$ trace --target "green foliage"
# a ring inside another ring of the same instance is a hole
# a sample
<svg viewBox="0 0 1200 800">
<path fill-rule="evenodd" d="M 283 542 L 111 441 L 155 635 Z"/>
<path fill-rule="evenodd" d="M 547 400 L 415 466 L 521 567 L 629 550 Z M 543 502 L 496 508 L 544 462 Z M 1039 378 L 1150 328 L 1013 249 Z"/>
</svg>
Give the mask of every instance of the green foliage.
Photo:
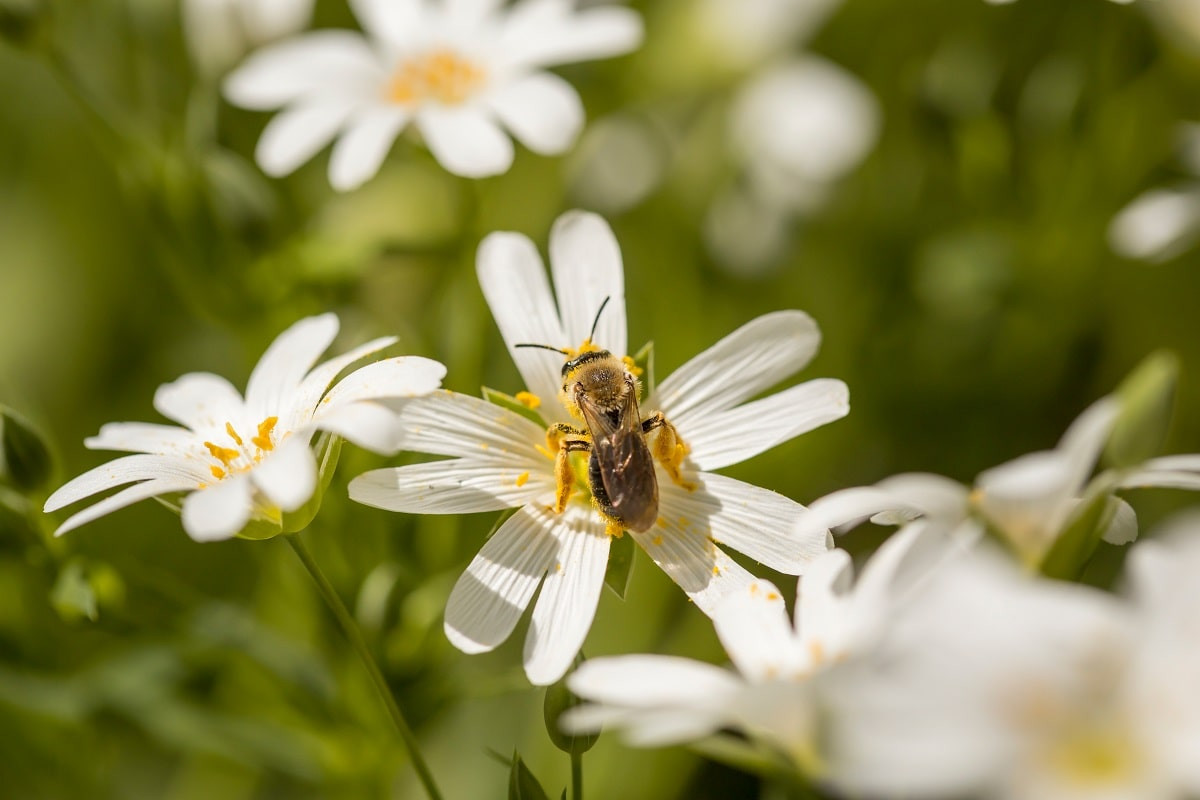
<svg viewBox="0 0 1200 800">
<path fill-rule="evenodd" d="M 508 800 L 548 800 L 547 794 L 535 777 L 525 764 L 518 753 L 514 751 L 509 779 Z"/>
<path fill-rule="evenodd" d="M 543 712 L 546 729 L 550 739 L 557 748 L 570 755 L 579 756 L 591 749 L 599 738 L 598 734 L 580 735 L 569 735 L 563 731 L 561 723 L 562 715 L 572 708 L 579 705 L 583 702 L 567 688 L 567 682 L 567 676 L 546 688 L 543 708 Z M 583 660 L 582 654 L 577 657 L 572 672 Z"/>
<path fill-rule="evenodd" d="M 47 443 L 28 421 L 9 408 L 0 405 L 0 484 L 7 484 L 22 492 L 29 493 L 45 488 L 53 474 L 53 460 Z"/>
<path fill-rule="evenodd" d="M 1157 352 L 1147 357 L 1122 383 L 1116 393 L 1121 409 L 1108 440 L 1105 452 L 1107 461 L 1117 467 L 1134 466 L 1160 454 L 1166 441 L 1180 369 L 1179 359 L 1173 353 Z"/>
</svg>

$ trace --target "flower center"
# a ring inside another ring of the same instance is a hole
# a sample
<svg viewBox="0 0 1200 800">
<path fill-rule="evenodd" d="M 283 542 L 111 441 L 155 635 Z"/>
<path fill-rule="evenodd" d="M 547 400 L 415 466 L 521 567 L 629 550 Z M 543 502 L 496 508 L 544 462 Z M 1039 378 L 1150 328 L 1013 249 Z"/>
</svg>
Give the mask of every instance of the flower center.
<svg viewBox="0 0 1200 800">
<path fill-rule="evenodd" d="M 438 49 L 401 62 L 387 87 L 387 97 L 391 102 L 401 105 L 415 106 L 428 101 L 435 101 L 444 105 L 457 105 L 462 103 L 485 82 L 486 72 L 479 66 L 448 49 Z"/>
<path fill-rule="evenodd" d="M 206 440 L 204 445 L 219 465 L 211 465 L 210 470 L 215 479 L 220 480 L 231 474 L 245 472 L 261 461 L 265 454 L 274 449 L 275 444 L 272 437 L 273 431 L 278 421 L 277 416 L 269 416 L 257 425 L 256 435 L 250 437 L 249 446 L 229 421 L 224 428 L 236 447 L 225 447 Z"/>
</svg>

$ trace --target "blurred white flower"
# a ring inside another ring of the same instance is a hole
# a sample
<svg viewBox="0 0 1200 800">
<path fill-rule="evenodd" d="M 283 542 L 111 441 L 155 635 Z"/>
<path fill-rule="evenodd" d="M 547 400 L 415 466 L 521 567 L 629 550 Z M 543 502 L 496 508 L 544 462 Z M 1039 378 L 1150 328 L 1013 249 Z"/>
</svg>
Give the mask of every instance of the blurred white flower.
<svg viewBox="0 0 1200 800">
<path fill-rule="evenodd" d="M 439 363 L 421 357 L 398 357 L 379 361 L 353 371 L 330 389 L 332 381 L 350 365 L 395 342 L 394 337 L 377 339 L 313 368 L 316 361 L 334 340 L 340 323 L 331 313 L 302 320 L 281 334 L 266 351 L 249 377 L 245 398 L 224 378 L 210 373 L 190 373 L 156 390 L 154 408 L 183 427 L 131 422 L 105 424 L 97 435 L 84 441 L 88 448 L 136 453 L 106 463 L 69 481 L 46 500 L 45 511 L 53 511 L 111 488 L 134 484 L 69 517 L 56 531 L 56 536 L 138 501 L 182 493 L 182 525 L 196 542 L 233 538 L 255 519 L 279 533 L 284 513 L 300 510 L 318 491 L 318 467 L 310 442 L 315 432 L 324 431 L 380 453 L 394 452 L 395 415 L 377 400 L 423 394 L 437 388 L 446 369 Z"/>
<path fill-rule="evenodd" d="M 1030 577 L 1005 560 L 978 550 L 938 571 L 901 613 L 893 617 L 871 664 L 843 674 L 829 692 L 830 778 L 843 791 L 880 798 L 980 796 L 1005 800 L 1157 799 L 1192 797 L 1200 786 L 1200 711 L 1194 680 L 1200 649 L 1196 637 L 1163 636 L 1172 646 L 1155 646 L 1146 632 L 1157 623 L 1156 602 L 1128 603 L 1093 588 Z M 1187 581 L 1165 588 L 1160 582 L 1173 577 L 1157 567 L 1171 565 L 1166 558 L 1149 565 L 1136 559 L 1142 581 L 1158 596 L 1170 587 L 1194 595 L 1194 572 L 1200 561 L 1192 557 Z"/>
<path fill-rule="evenodd" d="M 184 37 L 193 59 L 203 72 L 213 74 L 227 70 L 252 48 L 297 32 L 305 28 L 311 22 L 314 0 L 182 0 L 181 12 Z"/>
<path fill-rule="evenodd" d="M 1200 235 L 1200 182 L 1194 180 L 1169 187 L 1150 189 L 1134 199 L 1115 216 L 1108 229 L 1109 246 L 1122 257 L 1154 263 L 1166 261 L 1179 255 L 1195 244 Z M 1193 176 L 1200 176 L 1200 125 L 1189 123 L 1178 126 L 1177 149 L 1183 167 Z"/>
<path fill-rule="evenodd" d="M 808 39 L 840 4 L 842 0 L 695 0 L 695 17 L 702 41 L 717 48 L 721 57 L 735 67 L 744 68 L 763 61 L 792 46 Z"/>
<path fill-rule="evenodd" d="M 606 570 L 612 535 L 622 535 L 621 526 L 600 512 L 584 479 L 575 480 L 570 503 L 556 513 L 555 453 L 547 444 L 547 425 L 572 422 L 559 397 L 565 356 L 516 344 L 532 343 L 579 352 L 600 347 L 621 358 L 628 352 L 621 250 L 606 222 L 592 214 L 570 212 L 556 222 L 549 240 L 557 303 L 534 243 L 518 233 L 494 233 L 480 245 L 477 267 L 481 287 L 528 391 L 517 396 L 541 415 L 540 424 L 518 412 L 469 396 L 442 391 L 400 406 L 401 448 L 453 458 L 366 473 L 350 483 L 351 498 L 368 505 L 409 513 L 465 513 L 517 509 L 486 542 L 451 592 L 445 615 L 445 632 L 453 644 L 469 654 L 491 650 L 507 639 L 541 583 L 525 645 L 525 670 L 533 684 L 551 684 L 564 674 L 583 643 L 594 616 Z M 828 547 L 826 530 L 797 539 L 781 532 L 802 507 L 777 493 L 708 471 L 734 464 L 848 413 L 848 393 L 841 380 L 815 379 L 751 402 L 744 402 L 802 369 L 816 352 L 820 337 L 816 324 L 802 311 L 781 311 L 751 321 L 678 369 L 639 404 L 643 418 L 661 410 L 682 438 L 680 481 L 657 462 L 658 520 L 645 531 L 625 530 L 704 612 L 712 614 L 720 598 L 747 586 L 754 578 L 722 551 L 719 542 L 787 574 L 798 574 Z M 575 471 L 586 475 L 586 453 Z M 590 331 L 602 306 L 593 340 Z"/>
<path fill-rule="evenodd" d="M 602 727 L 622 729 L 631 745 L 658 746 L 695 741 L 731 727 L 787 754 L 799 768 L 815 770 L 821 759 L 816 734 L 820 721 L 819 677 L 869 652 L 885 629 L 904 583 L 896 579 L 921 531 L 914 525 L 885 542 L 868 562 L 853 587 L 850 555 L 835 548 L 812 562 L 799 582 L 794 627 L 789 623 L 781 593 L 770 583 L 759 579 L 722 601 L 712 618 L 716 631 L 737 672 L 678 657 L 643 655 L 598 658 L 585 661 L 568 680 L 569 687 L 586 702 L 563 719 L 566 727 L 576 733 L 599 731 Z"/>
<path fill-rule="evenodd" d="M 643 36 L 640 18 L 630 9 L 603 6 L 574 11 L 570 0 L 526 0 L 506 9 L 500 0 L 352 0 L 351 4 L 367 35 L 346 31 L 323 30 L 265 48 L 250 57 L 225 82 L 225 94 L 233 104 L 256 110 L 284 109 L 265 128 L 255 154 L 262 169 L 275 177 L 291 172 L 336 138 L 329 165 L 330 184 L 341 191 L 357 187 L 376 173 L 396 137 L 412 122 L 441 166 L 453 173 L 471 178 L 505 173 L 513 159 L 513 145 L 504 128 L 531 150 L 543 154 L 560 154 L 570 147 L 584 122 L 583 106 L 573 86 L 544 67 L 619 55 L 635 48 Z"/>
<path fill-rule="evenodd" d="M 1095 465 L 1119 412 L 1119 403 L 1110 396 L 1095 403 L 1070 426 L 1056 449 L 1028 454 L 979 474 L 973 490 L 948 478 L 930 474 L 903 474 L 886 479 L 873 486 L 842 489 L 814 502 L 796 523 L 800 533 L 856 523 L 870 517 L 886 525 L 919 517 L 931 520 L 950 530 L 975 519 L 991 527 L 1007 539 L 1024 562 L 1036 567 L 1078 513 L 1088 507 L 1084 501 Z M 1112 497 L 1103 515 L 1105 541 L 1123 545 L 1137 537 L 1136 515 L 1125 501 Z M 1112 489 L 1112 479 L 1102 478 L 1095 490 Z M 1152 471 L 1135 472 L 1149 485 L 1154 478 Z"/>
</svg>

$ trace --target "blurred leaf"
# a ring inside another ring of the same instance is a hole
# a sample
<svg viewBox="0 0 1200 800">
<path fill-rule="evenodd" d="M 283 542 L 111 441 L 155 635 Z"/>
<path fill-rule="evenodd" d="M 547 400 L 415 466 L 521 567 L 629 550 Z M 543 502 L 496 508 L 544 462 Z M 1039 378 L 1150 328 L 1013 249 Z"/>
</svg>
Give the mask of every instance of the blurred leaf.
<svg viewBox="0 0 1200 800">
<path fill-rule="evenodd" d="M 1113 497 L 1106 492 L 1101 491 L 1081 501 L 1076 512 L 1042 560 L 1040 571 L 1048 577 L 1066 580 L 1075 580 L 1097 548 L 1109 518 L 1109 502 Z"/>
<path fill-rule="evenodd" d="M 634 560 L 635 547 L 631 536 L 622 536 L 613 538 L 610 544 L 610 552 L 605 574 L 605 584 L 620 598 L 624 600 L 630 577 Z"/>
<path fill-rule="evenodd" d="M 51 593 L 51 602 L 59 616 L 69 622 L 76 622 L 84 618 L 94 621 L 98 618 L 98 606 L 95 591 L 85 575 L 84 562 L 79 558 L 74 558 L 60 572 Z"/>
<path fill-rule="evenodd" d="M 1179 371 L 1179 359 L 1172 352 L 1158 351 L 1146 357 L 1115 391 L 1121 407 L 1104 452 L 1106 460 L 1115 467 L 1126 467 L 1139 464 L 1159 454 L 1166 440 Z"/>
<path fill-rule="evenodd" d="M 0 483 L 5 483 L 25 493 L 29 493 L 44 487 L 51 477 L 53 464 L 49 449 L 45 441 L 28 421 L 6 406 L 0 406 Z"/>
<path fill-rule="evenodd" d="M 562 715 L 571 708 L 581 705 L 583 701 L 567 688 L 567 675 L 546 689 L 543 707 L 546 730 L 553 744 L 560 750 L 569 754 L 578 755 L 586 752 L 594 746 L 599 737 L 599 733 L 583 735 L 569 735 L 563 731 L 560 724 Z M 583 660 L 582 655 L 577 655 L 571 673 Z"/>
<path fill-rule="evenodd" d="M 508 800 L 549 800 L 545 791 L 529 769 L 525 765 L 518 753 L 514 751 L 509 780 Z"/>
<path fill-rule="evenodd" d="M 540 426 L 545 426 L 547 422 L 536 412 L 535 407 L 530 407 L 513 396 L 485 386 L 481 388 L 483 398 L 489 402 L 514 412 L 532 421 Z"/>
<path fill-rule="evenodd" d="M 0 37 L 17 46 L 22 46 L 31 42 L 37 35 L 45 10 L 44 0 L 0 0 Z"/>
</svg>

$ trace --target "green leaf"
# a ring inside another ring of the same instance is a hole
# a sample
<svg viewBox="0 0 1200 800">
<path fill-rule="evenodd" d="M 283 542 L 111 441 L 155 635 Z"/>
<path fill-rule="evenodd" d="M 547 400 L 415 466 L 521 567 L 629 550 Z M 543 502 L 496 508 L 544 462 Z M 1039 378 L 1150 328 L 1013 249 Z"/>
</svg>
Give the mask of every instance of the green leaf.
<svg viewBox="0 0 1200 800">
<path fill-rule="evenodd" d="M 1102 491 L 1082 500 L 1076 512 L 1044 557 L 1039 568 L 1042 573 L 1048 577 L 1072 581 L 1077 578 L 1096 550 L 1104 530 L 1116 507 L 1116 501 L 1109 493 Z"/>
<path fill-rule="evenodd" d="M 652 340 L 646 343 L 632 358 L 635 364 L 642 372 L 640 378 L 643 388 L 643 399 L 653 393 L 655 387 L 654 364 L 654 344 Z"/>
<path fill-rule="evenodd" d="M 579 755 L 586 752 L 594 746 L 599 737 L 598 733 L 583 735 L 569 735 L 561 729 L 561 717 L 567 710 L 582 704 L 582 700 L 568 689 L 566 682 L 568 676 L 564 677 L 547 688 L 544 700 L 544 718 L 547 731 L 552 743 L 559 749 L 569 754 Z M 576 658 L 572 673 L 584 659 L 579 654 Z"/>
<path fill-rule="evenodd" d="M 1139 464 L 1159 454 L 1166 439 L 1179 372 L 1179 359 L 1175 354 L 1165 351 L 1158 351 L 1146 357 L 1122 383 L 1115 393 L 1121 407 L 1105 449 L 1105 460 L 1113 466 L 1120 468 Z"/>
<path fill-rule="evenodd" d="M 48 445 L 29 422 L 8 407 L 0 406 L 0 482 L 11 486 L 24 493 L 30 493 L 43 487 L 51 478 L 53 462 Z"/>
<path fill-rule="evenodd" d="M 92 585 L 87 578 L 83 561 L 77 558 L 71 561 L 61 570 L 51 591 L 51 603 L 60 617 L 69 622 L 77 622 L 85 618 L 94 622 L 98 617 L 98 604 L 96 594 Z"/>
<path fill-rule="evenodd" d="M 523 403 L 513 396 L 485 386 L 481 388 L 483 398 L 487 401 L 525 417 L 543 428 L 547 423 L 536 410 Z M 550 398 L 538 398 L 542 402 L 548 402 Z"/>
<path fill-rule="evenodd" d="M 508 796 L 509 800 L 549 800 L 545 791 L 529 769 L 525 765 L 518 753 L 514 751 L 509 780 L 509 791 Z"/>
<path fill-rule="evenodd" d="M 635 548 L 632 537 L 627 535 L 622 536 L 611 539 L 609 557 L 605 574 L 605 584 L 620 598 L 624 600 L 633 565 Z"/>
</svg>

